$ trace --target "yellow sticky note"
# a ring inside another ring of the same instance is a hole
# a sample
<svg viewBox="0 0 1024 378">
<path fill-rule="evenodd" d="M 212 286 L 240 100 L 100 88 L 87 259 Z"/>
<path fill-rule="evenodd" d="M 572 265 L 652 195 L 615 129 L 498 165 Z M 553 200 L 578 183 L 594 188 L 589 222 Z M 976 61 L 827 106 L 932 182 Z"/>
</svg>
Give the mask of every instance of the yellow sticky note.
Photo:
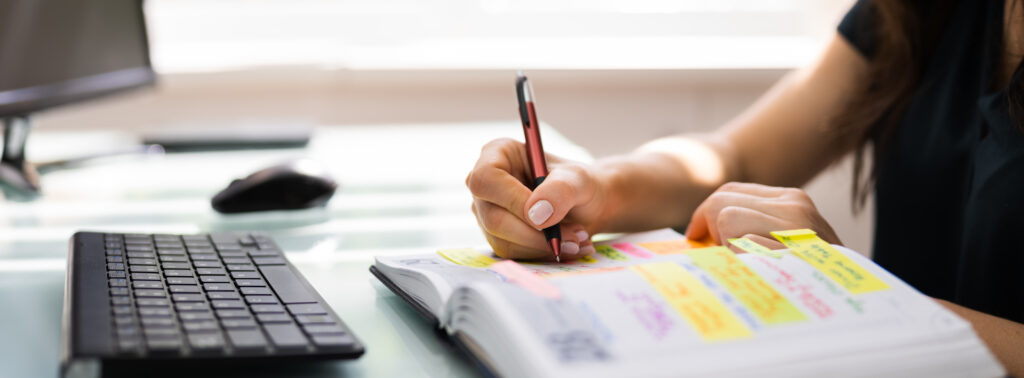
<svg viewBox="0 0 1024 378">
<path fill-rule="evenodd" d="M 699 241 L 687 239 L 679 239 L 677 240 L 673 240 L 642 243 L 638 243 L 638 245 L 659 255 L 672 254 L 678 254 L 685 253 L 689 250 L 697 248 L 703 248 L 715 245 L 710 240 L 704 241 Z"/>
<path fill-rule="evenodd" d="M 691 250 L 687 254 L 699 268 L 709 273 L 715 280 L 719 282 L 763 323 L 770 325 L 801 321 L 806 319 L 803 313 L 735 255 L 728 247 L 712 247 L 708 248 Z"/>
<path fill-rule="evenodd" d="M 599 262 L 594 257 L 588 255 L 578 258 L 576 261 L 583 263 L 595 263 Z"/>
<path fill-rule="evenodd" d="M 664 262 L 630 267 L 630 269 L 637 273 L 649 282 L 683 318 L 687 320 L 699 335 L 706 341 L 720 341 L 750 337 L 753 332 L 745 325 L 706 287 L 694 276 L 681 266 L 673 262 Z"/>
<path fill-rule="evenodd" d="M 612 247 L 607 245 L 595 245 L 595 249 L 598 254 L 602 255 L 611 260 L 618 261 L 625 261 L 629 259 L 628 257 Z"/>
<path fill-rule="evenodd" d="M 890 288 L 887 284 L 838 251 L 825 241 L 816 236 L 814 231 L 806 229 L 772 232 L 773 236 L 789 248 L 794 254 L 810 264 L 845 288 L 851 293 L 857 294 L 887 289 Z"/>
<path fill-rule="evenodd" d="M 473 249 L 469 248 L 464 248 L 458 249 L 439 250 L 438 253 L 443 257 L 456 264 L 471 267 L 487 267 L 496 262 L 496 260 Z"/>
<path fill-rule="evenodd" d="M 776 258 L 777 259 L 782 258 L 782 254 L 781 254 L 759 244 L 747 238 L 734 238 L 727 241 L 746 252 L 758 255 Z"/>
</svg>

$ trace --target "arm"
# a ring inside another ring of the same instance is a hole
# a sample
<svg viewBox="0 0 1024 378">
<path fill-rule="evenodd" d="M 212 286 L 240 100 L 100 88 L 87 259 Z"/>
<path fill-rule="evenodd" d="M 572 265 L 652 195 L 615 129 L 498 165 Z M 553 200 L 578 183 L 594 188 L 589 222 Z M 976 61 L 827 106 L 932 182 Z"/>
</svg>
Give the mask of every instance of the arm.
<svg viewBox="0 0 1024 378">
<path fill-rule="evenodd" d="M 970 322 L 977 333 L 1005 368 L 1010 376 L 1024 377 L 1024 324 L 997 317 L 963 307 L 944 300 L 936 299 L 940 304 Z"/>
</svg>

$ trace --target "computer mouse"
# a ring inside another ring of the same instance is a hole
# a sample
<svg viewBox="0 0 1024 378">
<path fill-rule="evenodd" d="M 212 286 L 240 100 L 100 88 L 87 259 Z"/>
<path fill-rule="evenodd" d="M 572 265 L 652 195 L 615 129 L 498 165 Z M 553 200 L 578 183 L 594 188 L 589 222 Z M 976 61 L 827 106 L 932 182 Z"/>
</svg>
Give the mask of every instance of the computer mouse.
<svg viewBox="0 0 1024 378">
<path fill-rule="evenodd" d="M 213 197 L 211 204 L 216 211 L 223 213 L 237 213 L 274 210 L 289 210 L 325 206 L 336 190 L 338 185 L 320 164 L 310 159 L 300 159 L 260 170 L 244 178 L 232 181 L 228 186 Z"/>
</svg>

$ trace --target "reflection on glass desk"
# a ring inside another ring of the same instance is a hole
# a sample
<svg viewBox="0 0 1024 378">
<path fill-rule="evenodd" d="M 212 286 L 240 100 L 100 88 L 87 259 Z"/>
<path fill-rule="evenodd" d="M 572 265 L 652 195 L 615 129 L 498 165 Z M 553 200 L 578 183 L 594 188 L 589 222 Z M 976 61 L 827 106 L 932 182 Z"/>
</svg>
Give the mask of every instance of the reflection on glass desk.
<svg viewBox="0 0 1024 378">
<path fill-rule="evenodd" d="M 23 377 L 58 376 L 59 368 L 60 319 L 68 239 L 76 230 L 155 233 L 186 233 L 260 230 L 270 234 L 323 297 L 366 344 L 367 353 L 359 360 L 260 372 L 264 376 L 426 376 L 476 376 L 475 367 L 436 334 L 431 325 L 368 274 L 373 256 L 423 253 L 443 247 L 476 246 L 486 244 L 469 209 L 471 198 L 463 183 L 483 144 L 498 137 L 523 138 L 518 122 L 348 127 L 318 128 L 309 147 L 299 149 L 191 153 L 141 157 L 121 156 L 43 175 L 43 197 L 31 202 L 0 201 L 0 307 L 0 376 Z M 286 212 L 271 212 L 226 216 L 213 212 L 208 200 L 232 180 L 267 166 L 298 157 L 309 157 L 323 162 L 340 183 L 340 189 L 326 208 Z M 46 160 L 88 154 L 135 143 L 132 136 L 113 132 L 56 133 L 36 132 L 28 144 L 34 158 Z M 590 155 L 547 127 L 543 138 L 547 151 L 578 160 L 588 160 Z"/>
</svg>

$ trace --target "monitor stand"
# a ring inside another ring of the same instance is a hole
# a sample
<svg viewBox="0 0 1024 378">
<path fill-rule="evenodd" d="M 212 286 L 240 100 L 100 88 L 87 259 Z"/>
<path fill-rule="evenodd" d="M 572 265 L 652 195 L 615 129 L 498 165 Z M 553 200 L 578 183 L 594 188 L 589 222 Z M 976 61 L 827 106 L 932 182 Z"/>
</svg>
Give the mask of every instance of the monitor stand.
<svg viewBox="0 0 1024 378">
<path fill-rule="evenodd" d="M 3 118 L 4 135 L 2 157 L 0 157 L 0 184 L 6 197 L 11 198 L 30 198 L 39 194 L 39 176 L 35 166 L 25 159 L 25 150 L 26 142 L 30 128 L 30 118 L 27 116 Z"/>
</svg>

